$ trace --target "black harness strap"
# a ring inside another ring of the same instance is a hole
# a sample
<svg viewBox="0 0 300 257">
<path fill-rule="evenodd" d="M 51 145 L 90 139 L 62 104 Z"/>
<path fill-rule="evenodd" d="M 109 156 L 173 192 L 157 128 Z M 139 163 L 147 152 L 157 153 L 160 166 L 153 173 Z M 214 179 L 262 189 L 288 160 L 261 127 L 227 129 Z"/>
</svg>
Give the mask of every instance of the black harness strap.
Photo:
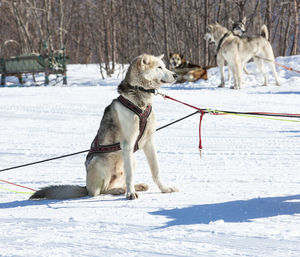
<svg viewBox="0 0 300 257">
<path fill-rule="evenodd" d="M 220 40 L 217 47 L 216 51 L 216 55 L 217 55 L 220 49 L 222 44 L 226 37 L 227 37 L 231 34 L 230 30 L 229 32 L 225 33 L 221 39 Z"/>
<path fill-rule="evenodd" d="M 146 109 L 144 111 L 127 99 L 120 95 L 117 99 L 120 103 L 136 114 L 139 118 L 139 132 L 140 132 L 137 138 L 133 151 L 134 152 L 138 150 L 138 143 L 140 139 L 143 135 L 147 123 L 147 119 L 149 116 L 152 110 L 152 106 L 148 105 Z M 98 153 L 108 153 L 117 151 L 121 150 L 121 148 L 120 143 L 117 143 L 109 145 L 99 145 L 99 143 L 98 134 L 97 134 L 94 139 L 91 145 L 90 150 L 87 156 L 87 159 L 90 155 Z"/>
</svg>

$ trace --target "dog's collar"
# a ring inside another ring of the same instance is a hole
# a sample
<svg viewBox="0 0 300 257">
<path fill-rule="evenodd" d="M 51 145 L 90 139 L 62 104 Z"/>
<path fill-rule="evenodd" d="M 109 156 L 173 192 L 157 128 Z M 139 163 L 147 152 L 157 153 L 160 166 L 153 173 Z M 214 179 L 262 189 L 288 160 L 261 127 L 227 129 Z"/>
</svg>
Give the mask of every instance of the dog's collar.
<svg viewBox="0 0 300 257">
<path fill-rule="evenodd" d="M 219 51 L 222 44 L 226 37 L 228 37 L 231 33 L 229 30 L 228 32 L 224 34 L 222 38 L 220 40 L 217 47 L 216 53 L 217 55 Z"/>
<path fill-rule="evenodd" d="M 156 94 L 156 90 L 154 89 L 146 89 L 142 87 L 134 86 L 129 85 L 135 89 L 139 90 L 143 92 Z"/>
<path fill-rule="evenodd" d="M 121 94 L 141 94 L 142 92 L 144 93 L 151 94 L 151 93 L 156 95 L 157 94 L 157 90 L 155 89 L 146 89 L 142 87 L 138 86 L 134 86 L 132 85 L 128 82 L 123 80 L 119 85 L 118 88 L 118 93 Z"/>
<path fill-rule="evenodd" d="M 118 87 L 118 93 L 128 93 L 128 92 L 133 90 L 140 91 L 147 93 L 151 93 L 156 94 L 156 89 L 146 89 L 142 87 L 138 86 L 134 86 L 132 85 L 128 82 L 124 80 L 123 80 Z"/>
</svg>

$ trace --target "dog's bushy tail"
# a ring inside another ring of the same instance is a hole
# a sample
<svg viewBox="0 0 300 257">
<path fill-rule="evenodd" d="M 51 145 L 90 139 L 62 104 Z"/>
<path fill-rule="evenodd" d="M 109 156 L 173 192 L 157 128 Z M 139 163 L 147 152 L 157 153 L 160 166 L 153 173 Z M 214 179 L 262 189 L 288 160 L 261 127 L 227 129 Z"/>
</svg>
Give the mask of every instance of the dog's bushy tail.
<svg viewBox="0 0 300 257">
<path fill-rule="evenodd" d="M 88 193 L 86 187 L 71 185 L 61 185 L 57 186 L 51 186 L 43 188 L 35 193 L 28 199 L 33 200 L 52 199 L 56 199 L 60 200 L 67 199 L 78 198 L 83 197 L 88 195 Z"/>
<path fill-rule="evenodd" d="M 267 26 L 264 24 L 261 28 L 261 36 L 265 38 L 267 41 L 269 39 L 269 35 Z"/>
</svg>

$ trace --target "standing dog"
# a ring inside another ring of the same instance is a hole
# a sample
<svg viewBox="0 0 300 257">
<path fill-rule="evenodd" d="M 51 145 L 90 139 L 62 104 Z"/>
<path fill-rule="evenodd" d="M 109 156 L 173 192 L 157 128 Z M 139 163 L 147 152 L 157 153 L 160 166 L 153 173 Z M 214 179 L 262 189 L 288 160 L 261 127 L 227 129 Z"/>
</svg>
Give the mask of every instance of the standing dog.
<svg viewBox="0 0 300 257">
<path fill-rule="evenodd" d="M 245 35 L 246 31 L 246 17 L 242 18 L 244 19 L 237 21 L 233 21 L 230 17 L 229 22 L 229 23 L 232 28 L 231 30 L 234 35 L 239 36 L 241 37 Z"/>
<path fill-rule="evenodd" d="M 208 25 L 208 31 L 205 35 L 205 39 L 211 41 L 217 45 L 216 53 L 217 55 L 217 63 L 220 69 L 221 81 L 220 87 L 225 87 L 224 74 L 224 62 L 226 61 L 230 70 L 234 77 L 234 89 L 240 89 L 242 82 L 241 71 L 245 64 L 253 57 L 254 62 L 264 77 L 264 86 L 267 86 L 267 75 L 264 68 L 264 61 L 268 62 L 273 72 L 276 81 L 276 85 L 280 86 L 277 73 L 275 68 L 273 51 L 271 45 L 268 40 L 268 29 L 264 24 L 261 29 L 261 35 L 253 37 L 239 37 L 232 34 L 229 30 L 217 23 Z"/>
<path fill-rule="evenodd" d="M 102 194 L 112 194 L 117 195 L 126 193 L 126 198 L 132 200 L 138 197 L 136 191 L 144 191 L 148 189 L 148 186 L 144 184 L 134 185 L 135 161 L 133 153 L 138 149 L 143 149 L 150 167 L 153 180 L 158 186 L 161 192 L 168 193 L 179 191 L 175 188 L 165 186 L 160 179 L 158 162 L 154 143 L 155 121 L 155 116 L 152 110 L 152 101 L 155 90 L 165 83 L 174 83 L 177 75 L 165 68 L 165 64 L 162 60 L 163 56 L 157 57 L 145 54 L 134 59 L 130 65 L 125 78 L 118 87 L 118 93 L 121 95 L 116 99 L 105 109 L 98 132 L 93 142 L 85 163 L 87 173 L 86 176 L 86 187 L 65 185 L 59 186 L 52 186 L 41 189 L 32 195 L 29 199 L 63 199 L 83 197 L 87 195 L 92 196 L 96 196 Z"/>
<path fill-rule="evenodd" d="M 246 30 L 246 18 L 245 16 L 242 20 L 234 21 L 230 18 L 229 19 L 229 25 L 230 23 L 232 33 L 237 36 L 241 37 L 245 36 Z M 251 74 L 247 69 L 245 63 L 243 69 L 243 70 L 247 75 L 251 75 Z M 230 83 L 231 79 L 231 74 L 229 70 L 228 76 L 228 80 Z"/>
<path fill-rule="evenodd" d="M 170 53 L 169 60 L 169 61 L 171 65 L 171 69 L 176 73 L 178 77 L 176 82 L 179 83 L 183 83 L 187 81 L 192 82 L 194 82 L 200 79 L 208 80 L 207 71 L 207 69 L 195 64 L 193 64 L 189 62 L 184 59 L 182 54 L 176 53 Z"/>
</svg>

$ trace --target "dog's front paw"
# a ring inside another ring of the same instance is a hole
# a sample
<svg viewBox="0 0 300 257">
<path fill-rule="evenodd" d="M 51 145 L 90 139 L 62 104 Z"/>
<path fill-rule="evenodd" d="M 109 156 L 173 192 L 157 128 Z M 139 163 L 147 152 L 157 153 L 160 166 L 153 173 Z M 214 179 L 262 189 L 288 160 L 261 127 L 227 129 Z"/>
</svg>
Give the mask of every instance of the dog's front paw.
<svg viewBox="0 0 300 257">
<path fill-rule="evenodd" d="M 126 197 L 128 200 L 133 200 L 138 198 L 138 194 L 134 192 L 133 193 L 131 192 L 127 192 Z"/>
<path fill-rule="evenodd" d="M 178 192 L 179 190 L 175 187 L 165 187 L 161 189 L 162 194 L 163 193 L 167 193 Z"/>
</svg>

